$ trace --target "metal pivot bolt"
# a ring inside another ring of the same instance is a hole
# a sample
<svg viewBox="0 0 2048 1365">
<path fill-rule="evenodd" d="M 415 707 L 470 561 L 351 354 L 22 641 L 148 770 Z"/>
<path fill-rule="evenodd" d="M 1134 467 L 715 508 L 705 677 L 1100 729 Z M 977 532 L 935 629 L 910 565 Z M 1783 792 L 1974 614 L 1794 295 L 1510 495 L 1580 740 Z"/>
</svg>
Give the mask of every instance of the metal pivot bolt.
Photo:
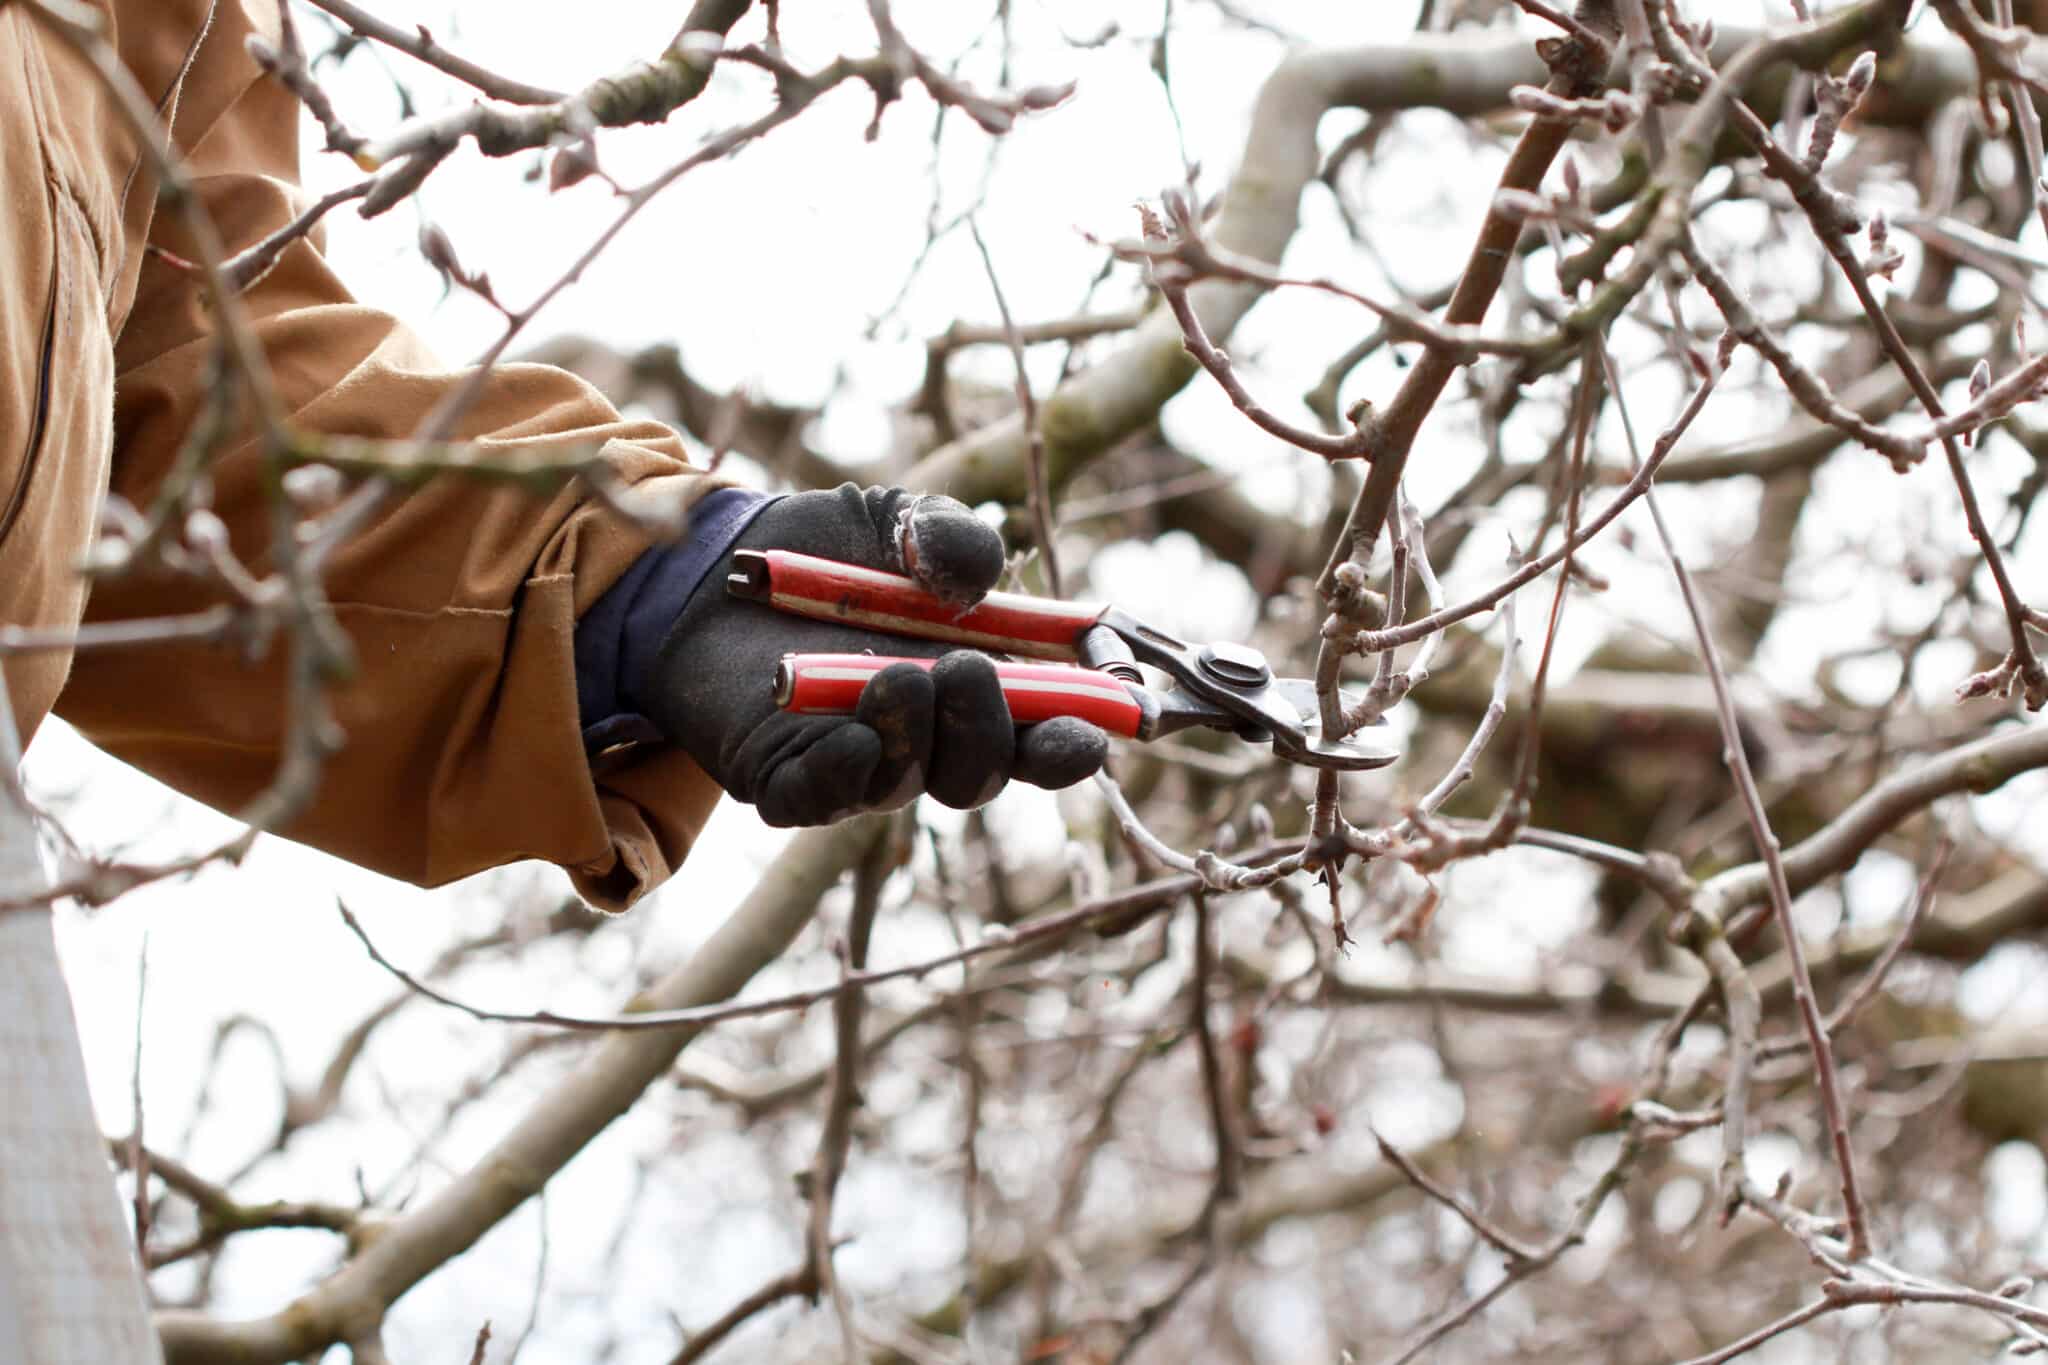
<svg viewBox="0 0 2048 1365">
<path fill-rule="evenodd" d="M 1076 643 L 1076 653 L 1082 666 L 1100 670 L 1127 683 L 1142 685 L 1143 677 L 1136 663 L 1134 654 L 1128 643 L 1109 627 L 1097 624 L 1084 631 Z"/>
<path fill-rule="evenodd" d="M 1218 683 L 1237 688 L 1258 688 L 1270 683 L 1273 675 L 1264 657 L 1258 650 L 1237 643 L 1223 642 L 1203 646 L 1198 655 L 1198 662 L 1203 672 Z"/>
</svg>

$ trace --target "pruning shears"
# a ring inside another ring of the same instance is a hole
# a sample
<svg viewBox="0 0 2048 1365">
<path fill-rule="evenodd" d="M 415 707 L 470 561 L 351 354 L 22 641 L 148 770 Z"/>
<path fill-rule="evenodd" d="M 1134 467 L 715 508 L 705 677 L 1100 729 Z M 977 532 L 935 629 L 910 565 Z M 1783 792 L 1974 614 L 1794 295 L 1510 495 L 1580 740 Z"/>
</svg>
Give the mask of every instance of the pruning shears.
<svg viewBox="0 0 2048 1365">
<path fill-rule="evenodd" d="M 1343 772 L 1385 767 L 1400 755 L 1381 722 L 1339 739 L 1324 736 L 1312 680 L 1275 677 L 1261 652 L 1236 642 L 1192 646 L 1114 607 L 993 591 L 967 609 L 926 592 L 906 577 L 786 550 L 736 552 L 726 586 L 732 594 L 795 615 L 1010 656 L 995 665 L 1013 719 L 1022 725 L 1072 715 L 1115 735 L 1147 742 L 1194 726 L 1230 731 L 1249 741 L 1271 742 L 1276 756 L 1298 764 Z M 899 661 L 927 667 L 934 661 L 863 654 L 792 653 L 781 658 L 774 682 L 777 704 L 797 714 L 849 714 L 871 676 Z M 1164 691 L 1146 686 L 1140 663 L 1163 672 L 1172 684 Z"/>
</svg>

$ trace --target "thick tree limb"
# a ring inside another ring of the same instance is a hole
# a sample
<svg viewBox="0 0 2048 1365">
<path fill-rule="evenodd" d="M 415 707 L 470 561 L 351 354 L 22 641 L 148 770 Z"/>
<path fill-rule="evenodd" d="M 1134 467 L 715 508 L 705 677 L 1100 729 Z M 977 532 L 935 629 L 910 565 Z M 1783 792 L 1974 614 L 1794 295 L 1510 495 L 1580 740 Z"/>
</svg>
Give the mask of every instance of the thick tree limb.
<svg viewBox="0 0 2048 1365">
<path fill-rule="evenodd" d="M 2019 774 L 2048 766 L 2048 726 L 2038 724 L 2003 730 L 1887 777 L 1817 833 L 1784 851 L 1784 869 L 1794 895 L 1850 867 L 1877 839 L 1942 796 L 1964 791 L 1982 794 L 1996 789 Z M 1766 893 L 1765 871 L 1761 863 L 1749 863 L 1722 873 L 1706 883 L 1700 891 L 1700 907 L 1726 921 L 1736 912 L 1760 904 Z"/>
<path fill-rule="evenodd" d="M 605 1037 L 586 1061 L 558 1082 L 478 1163 L 379 1231 L 360 1252 L 325 1281 L 270 1318 L 225 1323 L 188 1310 L 159 1314 L 158 1324 L 168 1362 L 236 1361 L 240 1365 L 281 1365 L 364 1335 L 399 1297 L 468 1247 L 531 1196 L 668 1070 L 701 1029 L 622 1033 Z M 884 828 L 882 820 L 868 817 L 796 836 L 733 915 L 698 953 L 634 1000 L 635 1009 L 675 1009 L 729 998 L 788 946 L 841 875 L 866 852 Z"/>
</svg>

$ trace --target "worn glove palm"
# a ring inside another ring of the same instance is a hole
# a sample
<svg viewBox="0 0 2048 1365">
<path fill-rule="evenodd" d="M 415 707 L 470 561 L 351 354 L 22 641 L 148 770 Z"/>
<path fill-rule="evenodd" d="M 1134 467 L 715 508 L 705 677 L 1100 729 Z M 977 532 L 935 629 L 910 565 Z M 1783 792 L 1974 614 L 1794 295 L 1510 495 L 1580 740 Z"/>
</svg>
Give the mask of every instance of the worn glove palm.
<svg viewBox="0 0 2048 1365">
<path fill-rule="evenodd" d="M 1005 563 L 1001 538 L 954 498 L 846 486 L 782 498 L 761 512 L 694 591 L 657 653 L 642 699 L 643 709 L 668 738 L 685 749 L 736 799 L 756 805 L 765 822 L 778 826 L 824 824 L 861 810 L 894 808 L 923 792 L 962 810 L 987 802 L 1012 777 L 1049 788 L 1070 785 L 1101 768 L 1108 742 L 1102 730 L 1067 716 L 1019 729 L 1014 727 L 992 663 L 981 653 L 792 616 L 727 593 L 725 583 L 736 550 L 786 549 L 909 576 L 938 596 L 970 605 L 994 585 Z M 773 697 L 773 678 L 779 658 L 791 652 L 845 652 L 937 658 L 929 672 L 909 663 L 883 670 L 866 684 L 853 716 L 800 716 L 780 710 Z"/>
</svg>

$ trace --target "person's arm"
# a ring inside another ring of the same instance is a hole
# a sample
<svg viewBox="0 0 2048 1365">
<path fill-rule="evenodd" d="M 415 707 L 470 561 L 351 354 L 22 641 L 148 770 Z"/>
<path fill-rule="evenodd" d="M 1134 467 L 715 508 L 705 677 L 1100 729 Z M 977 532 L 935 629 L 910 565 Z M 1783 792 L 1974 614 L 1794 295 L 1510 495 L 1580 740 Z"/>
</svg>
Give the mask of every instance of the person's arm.
<svg viewBox="0 0 2048 1365">
<path fill-rule="evenodd" d="M 676 435 L 653 422 L 626 422 L 588 384 L 547 366 L 505 365 L 493 372 L 451 436 L 488 447 L 595 445 L 636 503 L 688 519 L 682 542 L 655 546 L 572 485 L 547 498 L 448 474 L 389 504 L 330 559 L 323 582 L 357 653 L 357 673 L 332 694 L 346 742 L 328 762 L 309 806 L 280 832 L 383 872 L 430 886 L 520 858 L 557 862 L 595 904 L 623 908 L 678 866 L 723 787 L 777 825 L 816 823 L 901 804 L 924 792 L 957 807 L 983 803 L 1011 779 L 1062 787 L 1101 767 L 1107 737 L 1070 717 L 1017 728 L 987 658 L 783 615 L 723 591 L 735 549 L 785 547 L 911 576 L 946 598 L 969 602 L 992 587 L 1005 566 L 1001 538 L 954 500 L 852 486 L 770 500 L 729 492 L 687 464 Z M 248 801 L 277 773 L 290 723 L 283 647 L 252 663 L 231 646 L 183 643 L 80 659 L 57 709 L 102 746 L 208 803 L 230 811 Z M 286 408 L 304 431 L 406 438 L 466 376 L 445 371 L 397 320 L 353 302 L 310 242 L 295 243 L 245 298 Z M 297 212 L 297 103 L 246 58 L 241 7 L 225 6 L 186 84 L 220 110 L 176 125 L 200 193 L 233 251 L 259 239 Z M 118 344 L 114 492 L 140 507 L 153 501 L 204 401 L 214 344 L 196 280 L 166 259 L 151 258 Z M 849 716 L 792 716 L 775 705 L 772 681 L 781 654 L 821 650 L 946 658 L 881 671 Z M 243 561 L 265 568 L 272 515 L 261 454 L 246 441 L 212 465 L 211 502 Z M 134 619 L 202 610 L 212 598 L 188 581 L 136 578 L 95 587 L 89 619 Z M 173 222 L 159 220 L 155 243 L 175 258 L 193 254 Z"/>
<path fill-rule="evenodd" d="M 640 557 L 648 542 L 572 486 L 546 497 L 446 476 L 391 504 L 331 561 L 326 588 L 357 649 L 357 675 L 333 693 L 347 743 L 327 764 L 311 806 L 282 832 L 391 875 L 430 886 L 522 857 L 562 864 L 593 903 L 622 908 L 678 866 L 719 791 L 680 748 L 650 744 L 594 778 L 579 725 L 574 652 L 575 621 Z M 227 645 L 175 644 L 78 658 L 57 710 L 97 743 L 184 791 L 227 811 L 251 799 L 274 775 L 286 726 L 283 647 L 252 664 Z M 379 437 L 407 437 L 460 376 L 445 370 L 397 320 L 354 302 L 311 244 L 300 242 L 246 297 L 281 393 L 295 420 L 311 430 Z M 201 130 L 178 123 L 189 166 L 232 251 L 290 220 L 304 201 L 296 187 L 299 110 L 291 94 L 261 75 L 244 54 L 241 6 L 225 5 L 187 83 L 195 100 L 218 101 L 225 111 Z M 169 261 L 152 256 L 119 339 L 114 492 L 140 507 L 150 502 L 205 394 L 211 328 L 194 281 Z M 689 466 L 675 434 L 652 422 L 625 420 L 587 384 L 555 368 L 508 364 L 493 375 L 454 436 L 491 445 L 599 443 L 619 480 L 683 508 L 712 485 Z M 246 442 L 213 465 L 212 500 L 238 554 L 262 567 L 270 517 L 259 460 Z M 215 599 L 185 581 L 128 579 L 95 586 L 87 615 L 106 621 L 196 610 Z M 160 213 L 152 240 L 166 252 L 190 255 L 174 221 Z"/>
</svg>

